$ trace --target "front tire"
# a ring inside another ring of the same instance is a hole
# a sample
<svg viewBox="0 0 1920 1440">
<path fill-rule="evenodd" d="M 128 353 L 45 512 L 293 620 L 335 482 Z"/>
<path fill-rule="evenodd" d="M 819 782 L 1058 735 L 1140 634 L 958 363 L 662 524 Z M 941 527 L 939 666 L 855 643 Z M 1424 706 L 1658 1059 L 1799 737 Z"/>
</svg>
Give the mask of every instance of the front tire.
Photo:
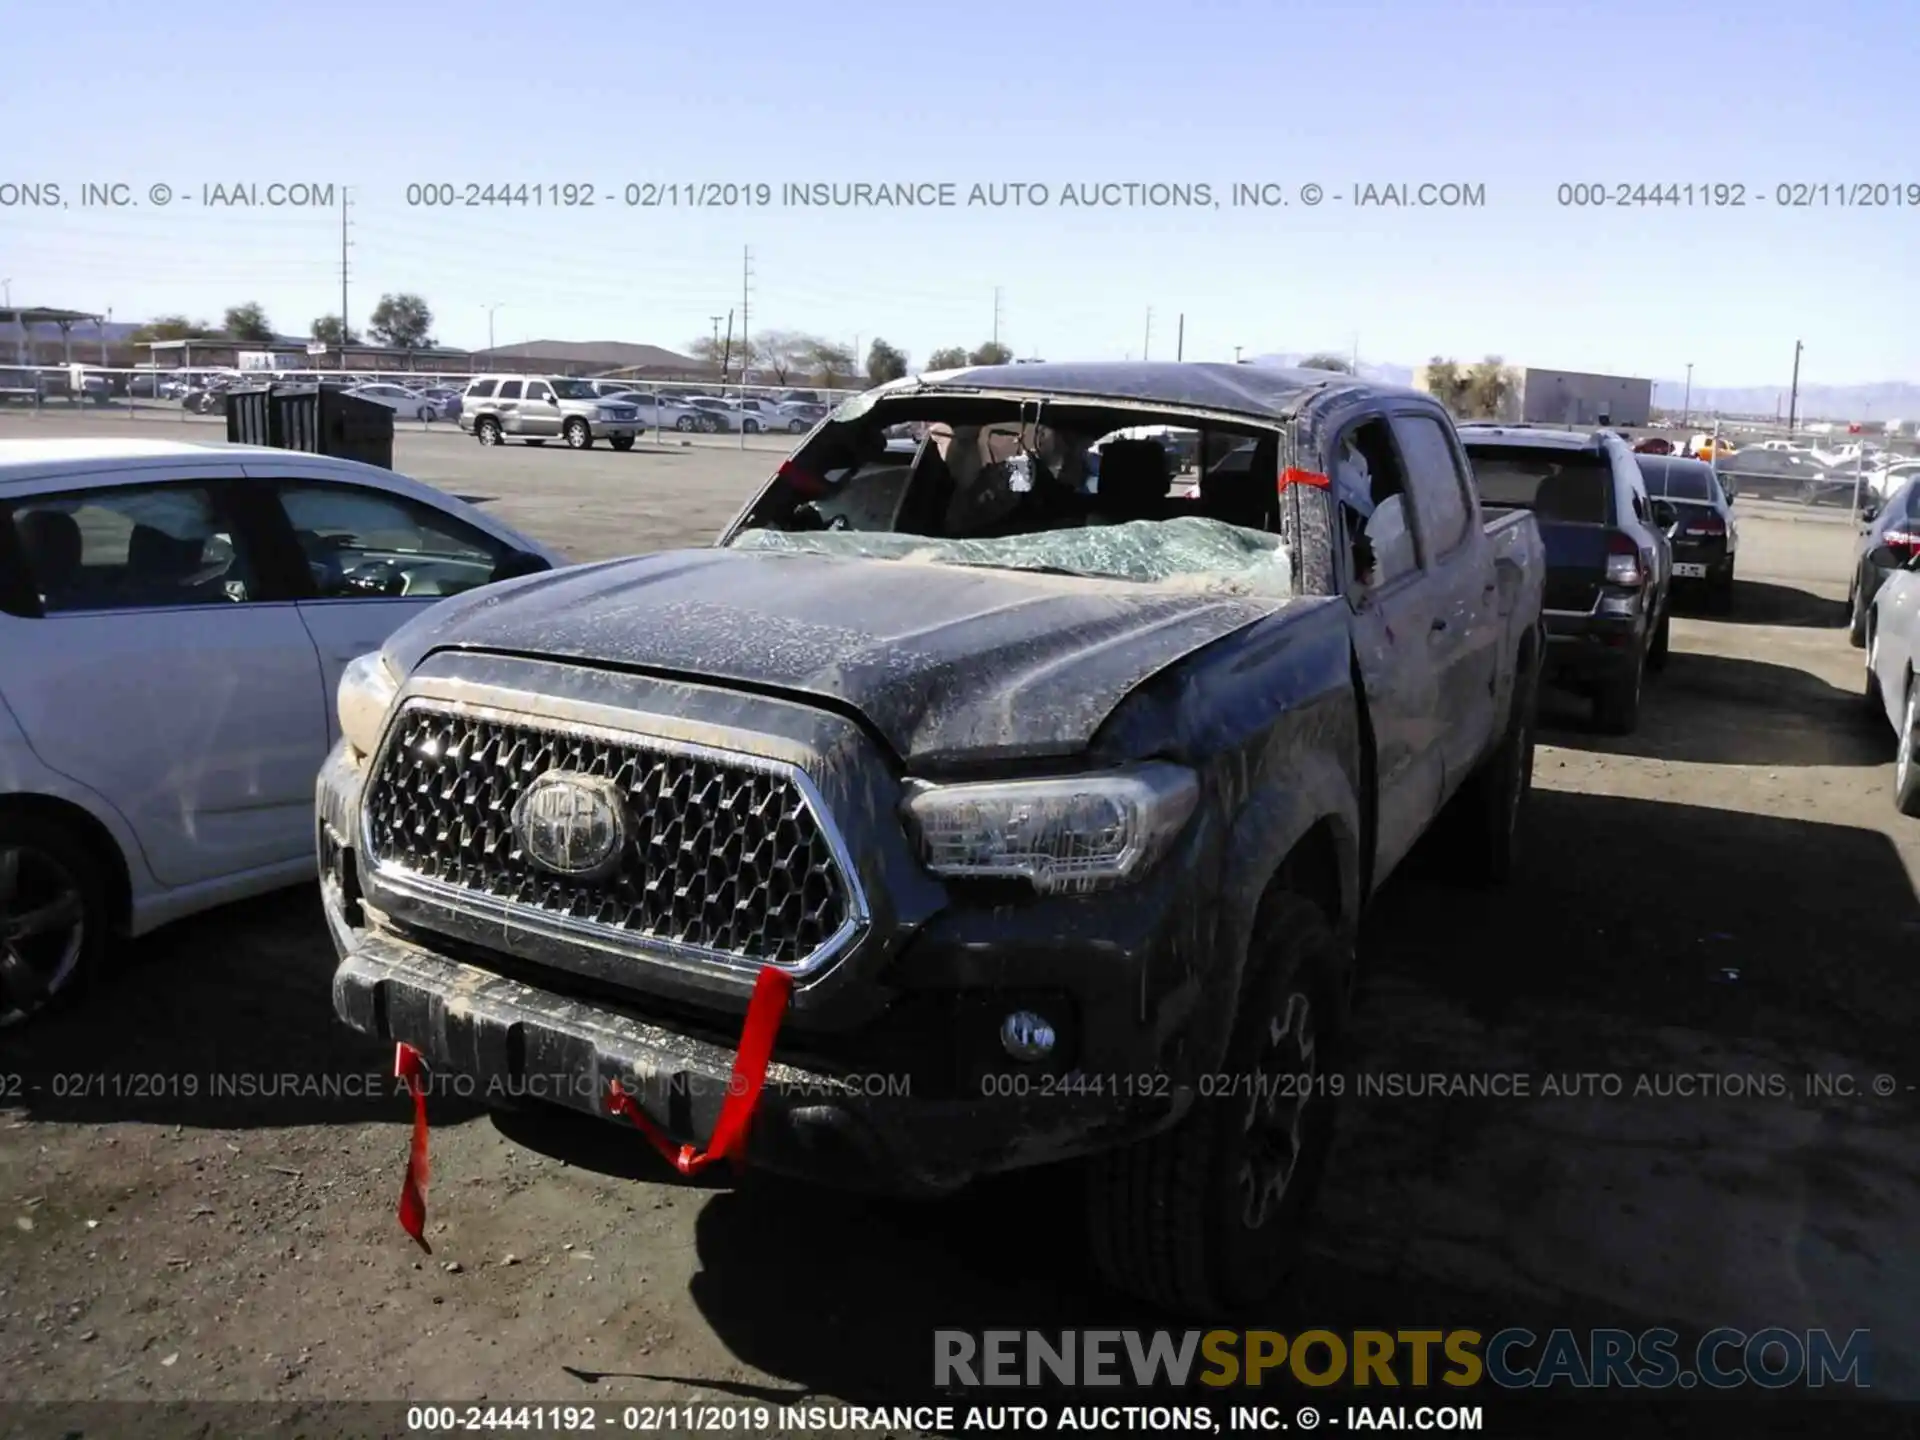
<svg viewBox="0 0 1920 1440">
<path fill-rule="evenodd" d="M 1866 632 L 1867 620 L 1865 598 L 1857 568 L 1849 592 L 1850 617 L 1849 642 L 1854 648 L 1863 648 L 1867 642 Z"/>
<path fill-rule="evenodd" d="M 422 406 L 416 413 L 416 417 L 420 422 L 425 423 L 431 422 L 434 418 L 434 411 L 429 407 Z"/>
<path fill-rule="evenodd" d="M 800 434 L 805 433 L 808 428 L 806 422 L 799 420 L 794 420 L 789 423 L 788 430 L 790 434 Z"/>
<path fill-rule="evenodd" d="M 575 418 L 567 421 L 563 429 L 563 439 L 568 448 L 579 450 L 590 449 L 594 441 L 589 425 L 583 420 Z"/>
<path fill-rule="evenodd" d="M 743 433 L 751 435 L 760 433 L 761 428 L 758 422 L 751 419 L 743 420 Z"/>
<path fill-rule="evenodd" d="M 1290 1271 L 1325 1164 L 1334 1122 L 1327 1081 L 1344 1030 L 1346 954 L 1320 907 L 1298 894 L 1278 889 L 1263 900 L 1251 937 L 1235 1022 L 1221 1076 L 1173 1129 L 1092 1159 L 1088 1175 L 1089 1237 L 1096 1268 L 1115 1289 L 1171 1311 L 1214 1320 L 1253 1308 L 1278 1291 Z"/>
<path fill-rule="evenodd" d="M 498 446 L 504 443 L 502 430 L 497 420 L 491 417 L 485 417 L 476 422 L 475 433 L 477 442 L 484 446 Z"/>
<path fill-rule="evenodd" d="M 620 452 L 630 452 L 635 446 L 635 436 L 619 436 L 610 438 L 609 443 L 614 450 Z"/>
<path fill-rule="evenodd" d="M 677 431 L 690 433 L 700 428 L 699 424 L 692 416 L 682 415 L 674 424 Z"/>
<path fill-rule="evenodd" d="M 58 820 L 17 814 L 0 816 L 0 1031 L 18 1025 L 80 995 L 98 972 L 108 944 L 111 921 L 106 890 L 98 861 L 78 834 Z"/>
<path fill-rule="evenodd" d="M 1920 818 L 1920 759 L 1915 756 L 1920 745 L 1920 694 L 1920 679 L 1910 680 L 1908 699 L 1905 709 L 1895 774 L 1895 805 L 1902 814 L 1909 817 Z"/>
</svg>

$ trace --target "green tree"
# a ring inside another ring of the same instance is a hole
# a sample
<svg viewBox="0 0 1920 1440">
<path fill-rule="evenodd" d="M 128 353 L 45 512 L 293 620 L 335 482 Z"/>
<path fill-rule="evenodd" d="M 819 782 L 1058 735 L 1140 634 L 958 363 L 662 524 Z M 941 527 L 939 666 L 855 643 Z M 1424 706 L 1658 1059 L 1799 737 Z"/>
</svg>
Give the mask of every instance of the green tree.
<svg viewBox="0 0 1920 1440">
<path fill-rule="evenodd" d="M 997 341 L 989 341 L 976 348 L 967 359 L 970 364 L 976 366 L 995 366 L 1009 364 L 1014 357 L 1011 349 Z"/>
<path fill-rule="evenodd" d="M 275 333 L 262 306 L 258 302 L 251 301 L 226 309 L 223 320 L 223 331 L 233 339 L 259 343 L 271 342 L 275 337 Z"/>
<path fill-rule="evenodd" d="M 946 347 L 935 351 L 928 357 L 927 370 L 938 371 L 965 368 L 969 363 L 968 353 L 962 347 Z"/>
<path fill-rule="evenodd" d="M 221 332 L 202 322 L 193 321 L 182 315 L 167 315 L 152 319 L 137 329 L 130 338 L 135 342 L 211 339 L 220 337 Z"/>
<path fill-rule="evenodd" d="M 431 337 L 433 314 L 424 299 L 412 293 L 382 294 L 370 318 L 370 333 L 382 344 L 390 347 L 409 350 L 430 348 L 434 343 Z"/>
<path fill-rule="evenodd" d="M 1323 352 L 1309 356 L 1301 362 L 1301 368 L 1313 370 L 1352 374 L 1354 370 L 1348 361 L 1334 354 Z"/>
<path fill-rule="evenodd" d="M 1437 400 L 1457 416 L 1462 414 L 1466 399 L 1464 378 L 1457 362 L 1435 355 L 1425 368 L 1425 388 Z"/>
<path fill-rule="evenodd" d="M 909 372 L 908 354 L 877 337 L 870 346 L 866 361 L 867 378 L 872 385 L 878 385 L 902 378 Z"/>
<path fill-rule="evenodd" d="M 316 318 L 310 326 L 310 335 L 312 339 L 337 349 L 342 344 L 342 325 L 340 317 L 327 315 Z M 345 332 L 345 344 L 352 345 L 361 343 L 361 337 L 356 333 L 349 330 Z"/>
<path fill-rule="evenodd" d="M 1462 381 L 1468 413 L 1474 418 L 1500 419 L 1514 387 L 1512 374 L 1499 356 L 1490 356 L 1469 370 Z"/>
</svg>

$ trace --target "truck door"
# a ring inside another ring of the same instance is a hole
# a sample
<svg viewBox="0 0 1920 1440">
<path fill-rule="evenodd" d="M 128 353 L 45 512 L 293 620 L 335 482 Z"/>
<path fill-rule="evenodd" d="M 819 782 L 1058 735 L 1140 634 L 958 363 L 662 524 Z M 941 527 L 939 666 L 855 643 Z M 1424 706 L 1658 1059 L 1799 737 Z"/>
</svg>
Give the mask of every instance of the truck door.
<svg viewBox="0 0 1920 1440">
<path fill-rule="evenodd" d="M 1427 411 L 1408 409 L 1395 412 L 1391 421 L 1411 487 L 1434 614 L 1429 629 L 1429 651 L 1435 667 L 1441 704 L 1439 741 L 1445 761 L 1443 796 L 1452 793 L 1478 763 L 1492 739 L 1501 637 L 1497 579 L 1457 441 L 1443 420 Z"/>
<path fill-rule="evenodd" d="M 1348 425 L 1334 444 L 1330 469 L 1371 498 L 1372 513 L 1363 523 L 1372 569 L 1364 574 L 1351 570 L 1355 583 L 1349 587 L 1357 659 L 1374 733 L 1377 779 L 1377 831 L 1374 864 L 1376 886 L 1405 856 L 1439 807 L 1444 777 L 1439 676 L 1431 635 L 1438 613 L 1424 575 L 1414 515 L 1401 463 L 1387 418 L 1376 414 Z M 1360 519 L 1344 511 L 1351 541 Z"/>
</svg>

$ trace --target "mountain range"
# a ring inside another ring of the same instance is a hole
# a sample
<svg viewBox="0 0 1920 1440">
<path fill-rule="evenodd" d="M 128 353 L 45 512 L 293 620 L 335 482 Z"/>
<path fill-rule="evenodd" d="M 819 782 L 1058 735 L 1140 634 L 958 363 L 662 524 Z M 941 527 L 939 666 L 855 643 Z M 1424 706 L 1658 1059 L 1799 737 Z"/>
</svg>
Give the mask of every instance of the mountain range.
<svg viewBox="0 0 1920 1440">
<path fill-rule="evenodd" d="M 1920 385 L 1907 382 L 1880 382 L 1849 386 L 1806 384 L 1799 389 L 1799 414 L 1802 419 L 1846 421 L 1882 420 L 1920 421 Z M 1788 394 L 1787 385 L 1717 387 L 1693 386 L 1689 400 L 1685 379 L 1654 379 L 1653 402 L 1654 408 L 1677 410 L 1688 404 L 1695 415 L 1766 416 L 1785 413 Z M 1358 367 L 1361 377 L 1384 385 L 1411 386 L 1415 367 L 1362 361 Z M 1307 352 L 1265 354 L 1254 358 L 1255 364 L 1296 365 L 1307 356 Z"/>
</svg>

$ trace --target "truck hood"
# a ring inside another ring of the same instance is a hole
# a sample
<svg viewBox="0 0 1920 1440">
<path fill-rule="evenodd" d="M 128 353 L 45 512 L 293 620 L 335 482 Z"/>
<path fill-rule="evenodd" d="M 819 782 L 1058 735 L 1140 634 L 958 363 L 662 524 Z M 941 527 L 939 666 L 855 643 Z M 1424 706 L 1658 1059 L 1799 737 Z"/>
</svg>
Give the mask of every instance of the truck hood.
<svg viewBox="0 0 1920 1440">
<path fill-rule="evenodd" d="M 404 675 L 435 651 L 457 649 L 530 655 L 809 697 L 858 712 L 908 764 L 962 763 L 971 758 L 1064 755 L 1086 750 L 1102 723 L 1137 686 L 1194 651 L 1282 608 L 1287 600 L 1184 592 L 1174 587 L 975 567 L 715 549 L 670 552 L 562 570 L 479 589 L 434 607 L 395 633 L 386 649 Z"/>
</svg>

